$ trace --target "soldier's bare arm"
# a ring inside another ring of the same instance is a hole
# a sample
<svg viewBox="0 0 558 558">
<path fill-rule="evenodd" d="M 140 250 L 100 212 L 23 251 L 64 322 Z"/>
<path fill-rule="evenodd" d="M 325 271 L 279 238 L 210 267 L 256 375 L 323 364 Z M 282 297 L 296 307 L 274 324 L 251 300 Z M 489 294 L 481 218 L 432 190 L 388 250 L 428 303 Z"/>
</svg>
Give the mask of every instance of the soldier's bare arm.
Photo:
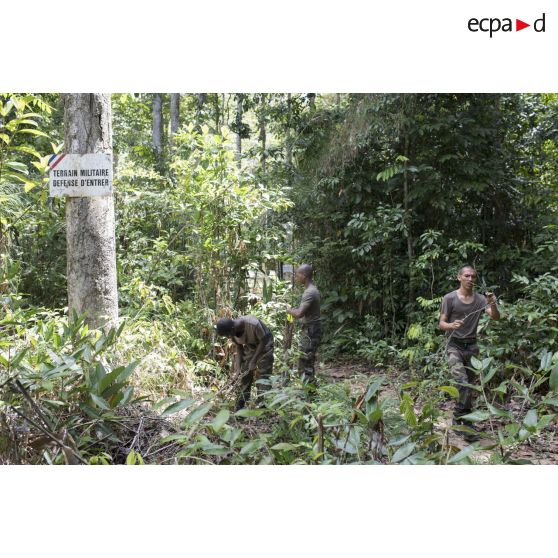
<svg viewBox="0 0 558 558">
<path fill-rule="evenodd" d="M 447 314 L 442 313 L 440 317 L 439 324 L 440 329 L 444 331 L 450 331 L 458 329 L 464 324 L 463 320 L 455 320 L 449 323 Z"/>
<path fill-rule="evenodd" d="M 497 300 L 496 296 L 492 293 L 487 293 L 486 297 L 488 306 L 487 305 L 486 311 L 493 320 L 499 320 L 501 316 L 497 304 Z"/>
</svg>

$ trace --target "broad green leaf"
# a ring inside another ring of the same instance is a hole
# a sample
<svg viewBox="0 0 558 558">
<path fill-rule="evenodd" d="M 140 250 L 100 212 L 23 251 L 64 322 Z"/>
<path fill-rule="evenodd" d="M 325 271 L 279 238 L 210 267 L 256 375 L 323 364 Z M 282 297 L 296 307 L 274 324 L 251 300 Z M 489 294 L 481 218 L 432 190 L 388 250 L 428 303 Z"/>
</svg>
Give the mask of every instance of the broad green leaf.
<svg viewBox="0 0 558 558">
<path fill-rule="evenodd" d="M 96 405 L 105 410 L 110 410 L 110 407 L 106 401 L 101 397 L 93 393 L 90 394 L 92 400 L 94 401 Z"/>
<path fill-rule="evenodd" d="M 186 399 L 180 400 L 172 404 L 165 409 L 161 415 L 163 417 L 171 415 L 187 408 L 191 406 L 196 400 L 189 398 L 191 399 Z"/>
<path fill-rule="evenodd" d="M 126 405 L 130 402 L 133 395 L 134 390 L 134 386 L 129 386 L 124 390 L 122 394 L 122 398 L 119 403 L 120 407 Z"/>
<path fill-rule="evenodd" d="M 487 420 L 490 416 L 491 415 L 487 412 L 483 411 L 475 411 L 473 412 L 468 414 L 461 417 L 462 418 L 469 421 L 474 422 L 479 422 Z"/>
<path fill-rule="evenodd" d="M 124 382 L 132 373 L 140 361 L 135 361 L 124 367 L 125 366 L 121 366 L 116 368 L 110 373 L 103 377 L 99 383 L 99 391 L 102 393 L 114 382 L 118 381 L 120 383 Z"/>
<path fill-rule="evenodd" d="M 457 463 L 461 461 L 471 455 L 477 448 L 477 444 L 472 444 L 467 446 L 453 456 L 448 460 L 448 464 L 452 464 Z"/>
<path fill-rule="evenodd" d="M 442 386 L 438 388 L 440 391 L 448 393 L 450 396 L 457 399 L 459 397 L 459 393 L 458 389 L 453 386 Z"/>
<path fill-rule="evenodd" d="M 11 363 L 11 367 L 13 368 L 17 368 L 17 367 L 21 362 L 26 354 L 28 350 L 28 348 L 24 348 L 12 359 Z"/>
<path fill-rule="evenodd" d="M 523 424 L 530 432 L 534 432 L 536 430 L 538 421 L 537 413 L 535 409 L 530 409 L 527 413 L 523 420 Z"/>
<path fill-rule="evenodd" d="M 174 397 L 166 397 L 154 404 L 152 408 L 155 410 L 165 406 L 169 406 L 167 405 L 172 402 L 172 403 L 176 402 Z"/>
<path fill-rule="evenodd" d="M 177 433 L 165 437 L 160 440 L 160 444 L 165 444 L 172 441 L 181 441 L 186 440 L 190 438 L 190 435 L 186 433 Z"/>
<path fill-rule="evenodd" d="M 256 440 L 251 440 L 244 444 L 240 452 L 241 455 L 251 454 L 257 451 L 265 445 L 265 441 L 261 439 L 254 439 Z"/>
<path fill-rule="evenodd" d="M 408 434 L 394 439 L 389 441 L 388 444 L 390 446 L 398 446 L 402 444 L 408 440 L 411 436 L 412 435 Z"/>
<path fill-rule="evenodd" d="M 471 364 L 477 371 L 479 370 L 483 370 L 483 362 L 474 356 L 472 356 L 471 359 Z"/>
<path fill-rule="evenodd" d="M 258 417 L 262 415 L 266 412 L 266 409 L 241 409 L 235 413 L 235 416 L 240 417 Z"/>
<path fill-rule="evenodd" d="M 18 133 L 24 133 L 37 136 L 47 137 L 49 136 L 45 133 L 39 130 L 33 129 L 21 129 L 16 132 Z"/>
<path fill-rule="evenodd" d="M 397 463 L 405 459 L 410 456 L 416 447 L 416 443 L 413 442 L 405 445 L 399 448 L 392 457 L 391 462 Z"/>
<path fill-rule="evenodd" d="M 558 398 L 548 398 L 550 399 L 545 399 L 540 403 L 546 405 L 550 405 L 554 407 L 558 407 Z"/>
<path fill-rule="evenodd" d="M 5 164 L 13 169 L 22 173 L 27 176 L 29 173 L 26 165 L 20 162 L 13 161 L 9 161 Z"/>
<path fill-rule="evenodd" d="M 278 443 L 271 447 L 272 450 L 285 451 L 290 451 L 295 450 L 297 446 L 289 443 Z"/>
<path fill-rule="evenodd" d="M 414 409 L 413 402 L 409 395 L 403 392 L 400 407 L 400 409 L 404 416 L 406 422 L 411 426 L 417 426 L 417 420 Z"/>
<path fill-rule="evenodd" d="M 380 387 L 384 380 L 384 376 L 381 376 L 375 380 L 369 385 L 365 398 L 366 401 L 370 401 L 372 398 L 376 393 Z"/>
<path fill-rule="evenodd" d="M 231 450 L 224 446 L 217 444 L 209 443 L 211 444 L 206 444 L 199 447 L 200 451 L 207 455 L 222 456 L 227 455 Z"/>
<path fill-rule="evenodd" d="M 230 416 L 230 412 L 226 409 L 222 409 L 215 417 L 211 423 L 212 426 L 215 432 L 219 432 L 224 425 L 229 420 Z"/>
<path fill-rule="evenodd" d="M 143 458 L 140 453 L 133 450 L 128 454 L 126 461 L 126 465 L 144 465 L 145 463 Z"/>
<path fill-rule="evenodd" d="M 484 384 L 488 383 L 491 380 L 498 370 L 496 366 L 495 366 L 485 375 L 481 374 L 481 383 Z"/>
<path fill-rule="evenodd" d="M 491 414 L 505 418 L 511 419 L 513 418 L 510 412 L 504 410 L 492 405 L 488 404 L 488 408 Z"/>
<path fill-rule="evenodd" d="M 553 354 L 553 353 L 548 351 L 548 349 L 544 348 L 541 354 L 541 359 L 539 369 L 539 371 L 546 370 L 549 366 L 552 360 Z"/>
<path fill-rule="evenodd" d="M 558 391 L 558 363 L 556 363 L 552 369 L 549 379 L 549 383 L 550 389 L 554 391 Z"/>
<path fill-rule="evenodd" d="M 543 429 L 549 424 L 553 421 L 556 415 L 543 415 L 538 422 L 537 426 L 537 430 L 541 430 Z"/>
<path fill-rule="evenodd" d="M 194 423 L 200 420 L 205 416 L 213 406 L 213 402 L 208 402 L 201 405 L 192 411 L 190 413 L 185 419 L 185 423 L 190 424 Z"/>
</svg>

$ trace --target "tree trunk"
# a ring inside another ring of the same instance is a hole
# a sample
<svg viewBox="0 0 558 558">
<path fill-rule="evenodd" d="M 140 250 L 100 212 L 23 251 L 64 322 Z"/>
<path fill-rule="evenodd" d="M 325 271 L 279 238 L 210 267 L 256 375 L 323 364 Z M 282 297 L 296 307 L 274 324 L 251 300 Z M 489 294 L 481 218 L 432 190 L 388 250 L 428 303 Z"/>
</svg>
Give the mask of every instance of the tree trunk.
<svg viewBox="0 0 558 558">
<path fill-rule="evenodd" d="M 307 95 L 309 102 L 310 109 L 313 110 L 315 109 L 315 105 L 316 93 L 308 93 Z"/>
<path fill-rule="evenodd" d="M 178 130 L 180 126 L 180 93 L 172 93 L 170 96 L 171 125 L 170 131 L 171 133 L 171 138 L 175 135 Z"/>
<path fill-rule="evenodd" d="M 404 142 L 404 155 L 406 159 L 404 163 L 403 186 L 403 194 L 404 216 L 407 233 L 407 245 L 408 267 L 409 280 L 408 289 L 409 296 L 408 300 L 410 305 L 414 304 L 415 300 L 413 273 L 414 254 L 412 233 L 411 229 L 412 223 L 410 211 L 409 192 L 408 162 L 409 148 L 409 139 L 408 135 L 405 135 Z M 408 323 L 410 323 L 410 314 L 408 314 Z"/>
<path fill-rule="evenodd" d="M 207 93 L 200 93 L 195 96 L 196 98 L 196 106 L 195 127 L 197 130 L 201 130 L 202 112 L 203 108 L 207 98 Z M 218 129 L 218 121 L 219 117 L 218 102 L 217 103 L 217 124 L 216 128 Z"/>
<path fill-rule="evenodd" d="M 291 182 L 292 158 L 292 145 L 291 130 L 292 108 L 292 100 L 290 92 L 287 96 L 287 116 L 286 151 L 286 160 L 288 173 L 288 177 L 289 187 Z"/>
<path fill-rule="evenodd" d="M 242 117 L 243 115 L 242 110 L 242 106 L 243 94 L 237 94 L 236 120 L 236 129 L 237 133 L 236 142 L 236 156 L 239 168 L 241 168 L 242 146 L 241 129 L 242 131 Z"/>
<path fill-rule="evenodd" d="M 163 127 L 162 104 L 162 95 L 159 93 L 154 93 L 152 102 L 153 120 L 153 133 L 152 138 L 153 146 L 156 156 L 160 157 L 162 150 L 162 135 Z"/>
<path fill-rule="evenodd" d="M 259 137 L 261 144 L 261 165 L 262 175 L 265 175 L 266 171 L 266 141 L 267 137 L 266 132 L 266 120 L 265 115 L 267 98 L 263 93 L 260 101 L 259 124 Z"/>
<path fill-rule="evenodd" d="M 116 263 L 114 202 L 112 195 L 101 197 L 68 197 L 66 203 L 68 306 L 71 319 L 74 311 L 81 315 L 86 313 L 86 320 L 90 327 L 95 328 L 116 326 L 118 319 L 118 303 Z M 112 129 L 110 96 L 105 94 L 64 94 L 64 139 L 66 152 L 73 154 L 100 153 L 112 153 Z"/>
</svg>

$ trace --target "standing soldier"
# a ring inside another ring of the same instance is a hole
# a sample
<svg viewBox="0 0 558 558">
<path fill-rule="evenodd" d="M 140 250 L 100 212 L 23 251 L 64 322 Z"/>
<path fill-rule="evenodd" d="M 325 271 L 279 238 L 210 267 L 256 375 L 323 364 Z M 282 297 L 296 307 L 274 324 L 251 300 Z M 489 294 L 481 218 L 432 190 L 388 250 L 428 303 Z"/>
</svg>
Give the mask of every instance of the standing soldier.
<svg viewBox="0 0 558 558">
<path fill-rule="evenodd" d="M 216 327 L 218 334 L 232 339 L 236 346 L 234 370 L 241 375 L 239 396 L 236 402 L 235 410 L 242 409 L 250 399 L 250 395 L 252 383 L 259 378 L 268 380 L 272 372 L 274 357 L 274 342 L 272 334 L 262 321 L 253 316 L 242 316 L 236 319 L 224 318 L 218 320 Z M 269 385 L 257 384 L 258 400 L 264 391 L 269 390 Z"/>
<path fill-rule="evenodd" d="M 302 264 L 297 268 L 295 276 L 297 281 L 305 286 L 300 305 L 297 309 L 293 308 L 288 309 L 288 313 L 302 322 L 301 339 L 299 348 L 302 354 L 299 359 L 298 366 L 298 371 L 302 378 L 310 384 L 315 385 L 315 365 L 316 353 L 321 341 L 322 334 L 320 312 L 320 294 L 317 288 L 312 281 L 313 271 L 311 266 L 307 264 Z"/>
<path fill-rule="evenodd" d="M 447 349 L 447 357 L 450 369 L 453 376 L 459 384 L 459 396 L 455 407 L 453 424 L 465 426 L 472 429 L 472 424 L 461 417 L 470 413 L 472 409 L 472 389 L 463 384 L 473 384 L 475 377 L 471 367 L 471 357 L 479 354 L 476 337 L 478 324 L 482 313 L 486 312 L 493 320 L 498 320 L 500 316 L 495 295 L 491 293 L 484 295 L 474 292 L 474 287 L 477 277 L 476 269 L 468 265 L 461 268 L 457 278 L 460 283 L 460 288 L 444 296 L 442 301 L 439 327 L 448 334 Z M 478 436 L 472 432 L 464 432 L 464 438 L 468 441 L 478 441 Z"/>
</svg>

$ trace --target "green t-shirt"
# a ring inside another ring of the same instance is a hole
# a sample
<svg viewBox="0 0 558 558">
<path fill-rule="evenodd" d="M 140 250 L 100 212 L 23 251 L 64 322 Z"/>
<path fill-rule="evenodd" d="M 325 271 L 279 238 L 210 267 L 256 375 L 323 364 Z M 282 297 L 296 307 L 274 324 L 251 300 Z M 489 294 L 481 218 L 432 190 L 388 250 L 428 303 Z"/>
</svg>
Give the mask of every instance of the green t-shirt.
<svg viewBox="0 0 558 558">
<path fill-rule="evenodd" d="M 314 284 L 310 284 L 305 290 L 302 297 L 300 308 L 304 313 L 301 319 L 302 324 L 305 325 L 320 323 L 320 292 Z"/>
<path fill-rule="evenodd" d="M 459 298 L 456 291 L 444 295 L 441 305 L 441 314 L 447 315 L 447 322 L 451 323 L 456 320 L 465 320 L 463 325 L 458 329 L 448 332 L 448 335 L 452 334 L 452 338 L 463 339 L 476 339 L 478 323 L 486 308 L 487 304 L 487 300 L 485 296 L 478 293 L 474 293 L 474 298 L 472 303 L 468 304 L 463 303 Z"/>
<path fill-rule="evenodd" d="M 236 336 L 233 336 L 233 341 L 238 345 L 247 345 L 256 348 L 262 339 L 269 331 L 259 319 L 253 316 L 242 316 L 238 318 L 244 322 L 244 332 L 240 337 Z"/>
</svg>

